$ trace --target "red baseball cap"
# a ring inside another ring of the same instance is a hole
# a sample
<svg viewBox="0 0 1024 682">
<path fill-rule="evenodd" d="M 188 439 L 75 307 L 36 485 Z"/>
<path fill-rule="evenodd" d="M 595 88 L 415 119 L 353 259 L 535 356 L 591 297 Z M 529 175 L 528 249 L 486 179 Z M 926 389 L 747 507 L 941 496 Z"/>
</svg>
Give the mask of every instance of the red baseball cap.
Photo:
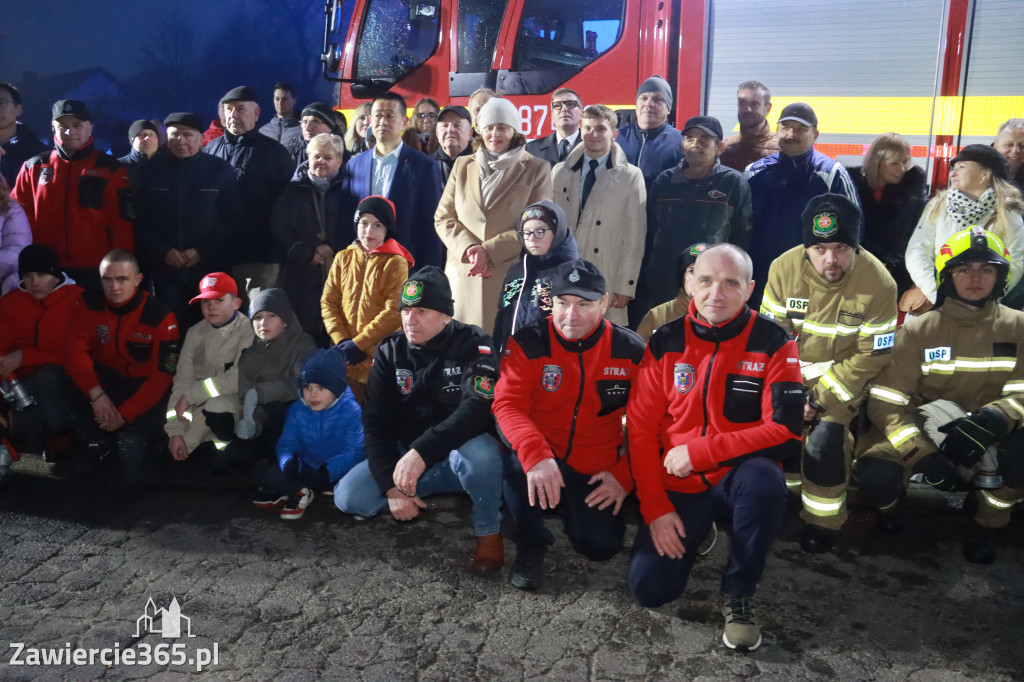
<svg viewBox="0 0 1024 682">
<path fill-rule="evenodd" d="M 226 293 L 238 297 L 237 284 L 231 276 L 222 272 L 215 272 L 207 275 L 200 281 L 200 294 L 190 300 L 190 304 L 202 299 L 213 300 L 223 297 Z"/>
</svg>

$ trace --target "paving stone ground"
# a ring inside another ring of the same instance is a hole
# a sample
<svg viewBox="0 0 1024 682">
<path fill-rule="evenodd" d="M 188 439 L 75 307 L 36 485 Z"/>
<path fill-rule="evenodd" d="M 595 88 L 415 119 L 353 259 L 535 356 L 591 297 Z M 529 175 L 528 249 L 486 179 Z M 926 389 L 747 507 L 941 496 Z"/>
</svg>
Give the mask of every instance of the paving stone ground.
<svg viewBox="0 0 1024 682">
<path fill-rule="evenodd" d="M 39 649 L 119 647 L 141 653 L 160 644 L 184 643 L 183 656 L 217 646 L 218 662 L 200 675 L 219 680 L 696 680 L 850 680 L 960 682 L 1024 680 L 1024 517 L 1002 533 L 999 562 L 990 566 L 970 565 L 959 556 L 957 498 L 928 491 L 912 490 L 904 533 L 880 535 L 867 512 L 856 509 L 835 553 L 812 557 L 798 549 L 799 521 L 788 517 L 755 602 L 766 641 L 753 655 L 730 652 L 721 645 L 722 618 L 717 610 L 718 577 L 728 552 L 725 532 L 709 558 L 696 564 L 687 596 L 653 611 L 633 605 L 623 586 L 626 556 L 595 564 L 574 553 L 561 533 L 548 556 L 546 583 L 537 593 L 522 593 L 507 585 L 507 571 L 484 579 L 469 574 L 468 501 L 455 495 L 432 499 L 421 520 L 403 525 L 384 517 L 360 522 L 338 513 L 329 497 L 318 497 L 304 519 L 290 523 L 250 506 L 247 486 L 219 489 L 169 477 L 147 490 L 119 490 L 96 480 L 69 482 L 50 479 L 41 461 L 26 461 L 0 491 L 0 647 L 0 680 L 184 679 L 197 674 L 189 665 L 11 665 L 12 642 Z M 195 637 L 170 639 L 151 633 L 136 638 L 136 622 L 151 597 L 159 608 L 177 599 Z M 627 545 L 632 543 L 637 512 L 631 508 Z"/>
</svg>

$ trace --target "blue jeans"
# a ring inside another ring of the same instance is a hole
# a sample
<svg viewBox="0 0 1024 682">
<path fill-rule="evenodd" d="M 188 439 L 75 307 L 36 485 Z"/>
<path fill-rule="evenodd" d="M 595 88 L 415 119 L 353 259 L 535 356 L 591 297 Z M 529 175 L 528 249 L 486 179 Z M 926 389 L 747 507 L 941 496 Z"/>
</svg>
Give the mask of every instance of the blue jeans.
<svg viewBox="0 0 1024 682">
<path fill-rule="evenodd" d="M 756 457 L 742 462 L 713 487 L 700 493 L 681 493 L 668 491 L 668 495 L 683 522 L 686 532 L 683 542 L 685 553 L 682 559 L 659 556 L 646 523 L 639 528 L 628 569 L 628 585 L 634 598 L 641 606 L 656 607 L 674 600 L 683 593 L 698 549 L 718 514 L 729 512 L 733 520 L 729 559 L 721 580 L 721 591 L 736 596 L 752 596 L 764 569 L 767 558 L 782 523 L 787 497 L 784 476 L 776 461 L 765 457 Z"/>
<path fill-rule="evenodd" d="M 502 458 L 499 444 L 490 434 L 483 434 L 468 441 L 450 453 L 448 459 L 426 469 L 417 482 L 416 495 L 422 498 L 439 493 L 467 492 L 472 501 L 470 520 L 476 537 L 499 533 L 502 516 L 500 511 L 502 487 Z M 366 518 L 375 516 L 388 505 L 387 498 L 380 491 L 369 469 L 369 462 L 364 460 L 347 473 L 335 486 L 334 499 L 336 506 L 345 513 Z"/>
</svg>

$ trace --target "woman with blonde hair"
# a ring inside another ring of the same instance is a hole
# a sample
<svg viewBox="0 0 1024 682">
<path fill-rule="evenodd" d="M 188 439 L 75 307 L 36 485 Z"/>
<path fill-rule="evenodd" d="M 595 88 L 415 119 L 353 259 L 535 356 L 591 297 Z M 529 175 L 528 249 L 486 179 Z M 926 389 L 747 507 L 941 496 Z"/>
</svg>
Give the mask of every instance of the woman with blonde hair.
<svg viewBox="0 0 1024 682">
<path fill-rule="evenodd" d="M 522 247 L 517 231 L 520 214 L 527 205 L 552 197 L 549 163 L 525 151 L 526 140 L 520 130 L 521 119 L 518 109 L 510 100 L 495 97 L 484 104 L 479 113 L 477 124 L 480 135 L 473 142 L 475 154 L 457 157 L 434 218 L 436 231 L 447 249 L 445 273 L 451 285 L 455 302 L 455 319 L 488 329 L 495 319 L 502 288 L 502 276 L 517 258 Z"/>
<path fill-rule="evenodd" d="M 367 144 L 366 134 L 370 129 L 370 114 L 372 102 L 364 102 L 357 107 L 354 111 L 352 125 L 345 131 L 344 141 L 345 147 L 351 156 L 365 151 L 369 148 Z"/>
<path fill-rule="evenodd" d="M 1011 265 L 1008 287 L 1011 291 L 1021 278 L 1024 267 L 1024 204 L 1021 200 L 1021 194 L 1008 180 L 1008 168 L 1005 160 L 992 146 L 974 144 L 965 146 L 951 162 L 950 188 L 939 193 L 928 203 L 918 224 L 911 237 L 906 253 L 906 265 L 915 285 L 900 298 L 899 307 L 901 311 L 914 314 L 926 312 L 934 305 L 937 289 L 934 263 L 940 248 L 953 234 L 976 225 L 983 227 L 1000 238 L 1009 251 Z"/>
<path fill-rule="evenodd" d="M 910 144 L 896 132 L 886 132 L 873 141 L 864 157 L 863 166 L 849 168 L 850 176 L 857 190 L 864 219 L 864 235 L 860 246 L 881 260 L 896 282 L 900 296 L 914 285 L 904 263 L 908 242 L 927 201 L 926 175 L 924 170 L 912 164 Z"/>
</svg>

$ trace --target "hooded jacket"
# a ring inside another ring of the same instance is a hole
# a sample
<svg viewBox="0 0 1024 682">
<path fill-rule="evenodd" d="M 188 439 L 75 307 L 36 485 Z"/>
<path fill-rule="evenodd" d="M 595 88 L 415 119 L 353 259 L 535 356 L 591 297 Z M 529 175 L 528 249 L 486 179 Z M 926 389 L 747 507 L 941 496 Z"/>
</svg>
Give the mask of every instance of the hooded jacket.
<svg viewBox="0 0 1024 682">
<path fill-rule="evenodd" d="M 126 170 L 113 158 L 98 151 L 91 140 L 71 156 L 61 146 L 27 160 L 18 176 L 11 195 L 25 210 L 31 225 L 34 243 L 45 244 L 57 250 L 61 264 L 68 268 L 96 268 L 104 256 L 113 249 L 134 250 L 134 241 L 132 220 L 134 216 L 129 178 Z"/>
<path fill-rule="evenodd" d="M 0 294 L 17 289 L 21 283 L 18 274 L 18 263 L 19 255 L 23 247 L 32 243 L 32 237 L 31 228 L 27 217 L 21 206 L 14 200 L 10 198 L 8 211 L 0 216 Z"/>
<path fill-rule="evenodd" d="M 265 289 L 254 297 L 250 309 L 250 319 L 263 310 L 275 313 L 286 322 L 287 327 L 277 338 L 267 341 L 255 336 L 251 346 L 242 351 L 238 363 L 238 394 L 244 397 L 248 390 L 255 389 L 258 397 L 258 405 L 264 405 L 274 402 L 291 402 L 298 398 L 298 376 L 307 357 L 316 350 L 316 344 L 310 336 L 303 331 L 284 291 L 280 289 Z"/>
<path fill-rule="evenodd" d="M 335 344 L 350 338 L 368 357 L 361 363 L 348 368 L 349 380 L 366 384 L 377 347 L 384 338 L 401 328 L 401 318 L 398 307 L 401 289 L 414 262 L 412 255 L 394 239 L 390 238 L 372 252 L 367 252 L 358 241 L 337 254 L 330 269 L 320 302 L 322 317 L 328 333 Z"/>
<path fill-rule="evenodd" d="M 339 480 L 358 463 L 366 459 L 361 411 L 350 388 L 346 387 L 345 391 L 330 407 L 318 412 L 311 409 L 301 397 L 289 407 L 284 428 L 276 447 L 278 465 L 283 469 L 292 456 L 297 456 L 304 466 L 315 469 L 326 463 L 332 485 Z"/>
<path fill-rule="evenodd" d="M 613 142 L 604 168 L 597 178 L 581 213 L 582 182 L 589 169 L 589 159 L 582 144 L 571 150 L 564 162 L 556 164 L 552 172 L 553 200 L 564 209 L 577 244 L 580 256 L 592 262 L 604 276 L 608 292 L 633 297 L 638 283 L 648 226 L 646 210 L 647 193 L 643 176 L 639 169 L 629 164 L 621 147 Z M 607 317 L 614 322 L 626 325 L 625 309 L 609 308 Z"/>
<path fill-rule="evenodd" d="M 500 354 L 506 346 L 509 338 L 519 329 L 546 318 L 551 314 L 552 306 L 550 291 L 550 273 L 556 266 L 578 258 L 577 246 L 561 207 L 551 201 L 545 200 L 538 203 L 551 210 L 557 216 L 558 222 L 549 251 L 541 256 L 532 256 L 524 247 L 517 262 L 510 266 L 504 278 L 503 288 L 494 325 L 493 337 L 496 349 Z M 521 244 L 522 235 L 517 231 Z"/>
<path fill-rule="evenodd" d="M 352 218 L 359 202 L 345 187 L 346 173 L 342 168 L 323 192 L 312 182 L 307 172 L 287 184 L 270 218 L 270 230 L 278 252 L 284 254 L 285 266 L 282 286 L 286 291 L 303 329 L 312 333 L 323 331 L 320 302 L 332 263 L 317 265 L 310 263 L 317 248 L 325 243 L 335 254 L 346 248 L 355 237 Z"/>
<path fill-rule="evenodd" d="M 75 309 L 82 304 L 82 288 L 68 278 L 46 297 L 40 301 L 35 299 L 23 288 L 19 287 L 0 298 L 0 355 L 5 355 L 16 350 L 22 350 L 22 368 L 36 367 L 46 364 L 62 364 L 66 354 L 67 341 Z"/>
</svg>

